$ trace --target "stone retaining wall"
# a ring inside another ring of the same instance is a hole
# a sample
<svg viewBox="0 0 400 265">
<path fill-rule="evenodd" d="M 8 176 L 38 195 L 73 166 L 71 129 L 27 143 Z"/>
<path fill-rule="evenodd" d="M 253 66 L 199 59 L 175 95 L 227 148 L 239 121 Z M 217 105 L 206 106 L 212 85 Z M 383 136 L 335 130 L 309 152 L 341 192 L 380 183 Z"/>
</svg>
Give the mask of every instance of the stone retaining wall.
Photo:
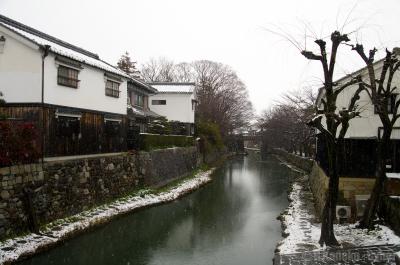
<svg viewBox="0 0 400 265">
<path fill-rule="evenodd" d="M 352 207 L 353 219 L 354 221 L 356 218 L 355 195 L 369 195 L 372 189 L 376 179 L 366 178 L 352 178 L 340 177 L 339 182 L 339 200 L 338 205 L 348 205 Z M 328 191 L 329 179 L 319 165 L 314 161 L 309 180 L 311 189 L 314 195 L 316 206 L 317 213 L 321 216 L 321 214 L 325 201 L 326 195 Z"/>
<path fill-rule="evenodd" d="M 313 166 L 313 160 L 309 158 L 303 157 L 290 153 L 289 153 L 285 150 L 278 148 L 276 148 L 272 150 L 272 153 L 278 155 L 282 157 L 288 162 L 293 165 L 307 172 L 310 172 Z"/>
<path fill-rule="evenodd" d="M 283 157 L 286 161 L 307 172 L 310 172 L 309 182 L 315 201 L 315 207 L 317 213 L 320 217 L 324 206 L 329 184 L 329 179 L 317 162 L 311 159 L 292 154 L 282 149 L 274 149 L 273 153 Z M 339 205 L 344 204 L 352 207 L 353 219 L 354 221 L 356 218 L 355 195 L 369 195 L 375 182 L 375 179 L 367 178 L 351 178 L 341 177 L 339 180 Z"/>
<path fill-rule="evenodd" d="M 400 196 L 386 196 L 384 197 L 383 197 L 381 206 L 380 213 L 384 218 L 385 220 L 397 234 L 400 234 Z"/>
<path fill-rule="evenodd" d="M 191 173 L 199 162 L 197 149 L 193 147 L 188 148 L 173 148 L 135 154 L 124 153 L 116 155 L 82 159 L 50 162 L 0 168 L 0 239 L 27 231 L 30 222 L 35 215 L 39 224 L 45 224 L 54 220 L 72 215 L 92 207 L 123 196 L 143 184 L 156 185 Z"/>
<path fill-rule="evenodd" d="M 141 173 L 145 176 L 144 180 L 146 185 L 161 185 L 175 178 L 181 177 L 193 171 L 196 167 L 200 165 L 200 155 L 197 151 L 196 147 L 189 147 L 187 148 L 176 148 L 162 149 L 149 152 L 140 152 L 140 163 Z"/>
</svg>

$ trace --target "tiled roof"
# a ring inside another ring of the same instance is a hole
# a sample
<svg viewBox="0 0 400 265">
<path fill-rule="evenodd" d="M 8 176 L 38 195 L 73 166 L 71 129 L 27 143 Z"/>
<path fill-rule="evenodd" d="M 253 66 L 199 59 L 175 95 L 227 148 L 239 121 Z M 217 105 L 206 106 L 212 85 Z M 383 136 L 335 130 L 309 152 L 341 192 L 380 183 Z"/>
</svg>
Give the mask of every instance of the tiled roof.
<svg viewBox="0 0 400 265">
<path fill-rule="evenodd" d="M 54 53 L 83 63 L 115 74 L 129 78 L 131 78 L 122 71 L 104 61 L 101 60 L 97 54 L 93 53 L 81 48 L 44 33 L 18 22 L 4 16 L 0 15 L 0 25 L 5 27 L 23 37 L 35 43 L 40 46 L 50 45 L 50 51 Z"/>
<path fill-rule="evenodd" d="M 128 116 L 145 117 L 150 117 L 154 118 L 161 117 L 160 115 L 150 110 L 146 110 L 140 109 L 134 106 L 128 106 Z"/>
<path fill-rule="evenodd" d="M 149 83 L 151 86 L 158 90 L 159 93 L 193 93 L 195 89 L 195 83 L 185 83 L 167 82 L 160 82 L 156 83 Z"/>
</svg>

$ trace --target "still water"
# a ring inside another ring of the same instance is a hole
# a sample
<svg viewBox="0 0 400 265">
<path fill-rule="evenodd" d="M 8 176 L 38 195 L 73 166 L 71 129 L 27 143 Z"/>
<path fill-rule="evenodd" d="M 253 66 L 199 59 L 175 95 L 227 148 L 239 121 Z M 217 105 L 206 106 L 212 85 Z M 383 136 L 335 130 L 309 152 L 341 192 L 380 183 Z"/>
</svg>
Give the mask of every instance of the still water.
<svg viewBox="0 0 400 265">
<path fill-rule="evenodd" d="M 63 264 L 84 265 L 95 264 L 154 265 L 158 264 L 173 265 L 207 264 L 230 265 L 252 265 L 271 264 L 275 247 L 281 236 L 280 222 L 275 219 L 288 204 L 286 197 L 286 192 L 290 171 L 273 159 L 261 162 L 247 157 L 240 157 L 227 162 L 213 174 L 213 182 L 186 197 L 171 203 L 137 212 L 120 218 L 105 226 L 68 241 L 56 248 L 25 261 L 20 264 Z"/>
</svg>

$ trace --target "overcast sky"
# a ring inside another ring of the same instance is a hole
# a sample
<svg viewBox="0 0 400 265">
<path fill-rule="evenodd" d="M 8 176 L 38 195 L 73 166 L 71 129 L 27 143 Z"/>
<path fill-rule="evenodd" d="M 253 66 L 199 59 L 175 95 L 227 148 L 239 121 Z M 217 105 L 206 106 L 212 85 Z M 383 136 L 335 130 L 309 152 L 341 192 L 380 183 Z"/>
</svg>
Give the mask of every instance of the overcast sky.
<svg viewBox="0 0 400 265">
<path fill-rule="evenodd" d="M 304 34 L 326 38 L 332 30 L 343 27 L 345 32 L 357 31 L 351 35 L 352 42 L 361 41 L 368 47 L 375 46 L 380 49 L 400 46 L 400 0 L 361 0 L 357 1 L 343 0 L 273 0 L 200 0 L 126 0 L 95 0 L 91 1 L 79 0 L 58 1 L 52 0 L 0 0 L 0 13 L 30 26 L 99 54 L 102 59 L 115 65 L 123 51 L 128 51 L 139 64 L 146 62 L 151 58 L 165 57 L 176 62 L 189 62 L 200 59 L 207 59 L 224 63 L 231 66 L 248 87 L 250 98 L 258 113 L 270 107 L 286 91 L 299 89 L 309 85 L 319 87 L 321 73 L 319 65 L 315 62 L 309 62 L 303 58 L 295 47 L 281 37 L 270 33 L 267 29 L 282 32 L 288 32 L 304 46 L 313 47 L 312 39 L 304 40 Z M 354 53 L 348 51 L 350 47 L 343 47 L 336 74 L 339 77 L 362 66 L 360 60 Z"/>
</svg>

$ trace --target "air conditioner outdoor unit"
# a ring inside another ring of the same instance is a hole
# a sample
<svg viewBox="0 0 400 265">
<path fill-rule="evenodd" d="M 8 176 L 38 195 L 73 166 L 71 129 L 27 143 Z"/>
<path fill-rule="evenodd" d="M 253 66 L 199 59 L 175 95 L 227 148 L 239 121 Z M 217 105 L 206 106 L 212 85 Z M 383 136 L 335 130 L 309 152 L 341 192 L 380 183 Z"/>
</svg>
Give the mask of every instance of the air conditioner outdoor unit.
<svg viewBox="0 0 400 265">
<path fill-rule="evenodd" d="M 355 201 L 356 205 L 357 217 L 359 217 L 363 216 L 365 208 L 367 207 L 367 203 L 370 197 L 370 195 L 355 195 Z"/>
<path fill-rule="evenodd" d="M 340 221 L 345 221 L 351 217 L 351 207 L 349 206 L 336 206 L 336 218 Z"/>
</svg>

